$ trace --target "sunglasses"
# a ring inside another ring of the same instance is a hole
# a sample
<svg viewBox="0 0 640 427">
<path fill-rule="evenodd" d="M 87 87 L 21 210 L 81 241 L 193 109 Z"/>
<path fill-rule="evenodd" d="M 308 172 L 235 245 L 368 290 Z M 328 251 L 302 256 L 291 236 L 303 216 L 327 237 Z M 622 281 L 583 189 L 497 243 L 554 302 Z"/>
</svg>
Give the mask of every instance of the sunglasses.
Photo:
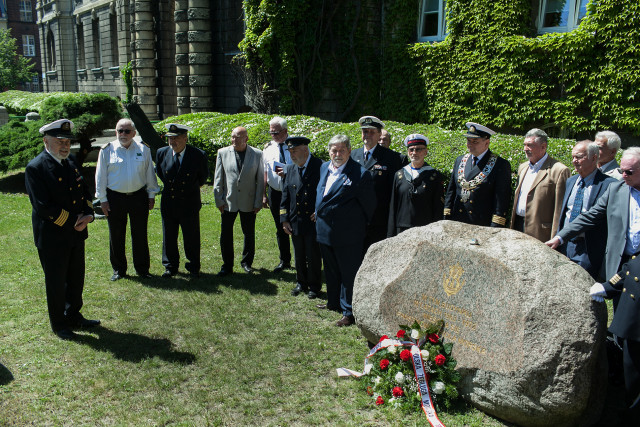
<svg viewBox="0 0 640 427">
<path fill-rule="evenodd" d="M 425 147 L 410 147 L 409 149 L 408 147 L 408 152 L 420 152 L 425 150 L 427 148 Z"/>
<path fill-rule="evenodd" d="M 129 129 L 118 129 L 117 132 L 119 134 L 123 133 L 125 134 L 129 134 L 133 131 Z"/>
<path fill-rule="evenodd" d="M 274 132 L 276 131 L 269 131 L 268 133 L 273 136 L 275 136 L 279 135 L 282 131 Z"/>
<path fill-rule="evenodd" d="M 634 172 L 631 170 L 625 170 L 621 168 L 617 168 L 617 171 L 621 174 L 626 174 L 628 176 L 632 176 Z"/>
</svg>

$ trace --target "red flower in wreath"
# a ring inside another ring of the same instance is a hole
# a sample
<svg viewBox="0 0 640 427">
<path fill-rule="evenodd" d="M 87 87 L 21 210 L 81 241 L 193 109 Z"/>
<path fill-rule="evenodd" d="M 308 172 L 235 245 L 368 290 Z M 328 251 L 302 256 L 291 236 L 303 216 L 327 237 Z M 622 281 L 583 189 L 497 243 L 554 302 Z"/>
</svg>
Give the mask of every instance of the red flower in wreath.
<svg viewBox="0 0 640 427">
<path fill-rule="evenodd" d="M 382 342 L 384 340 L 390 338 L 386 335 L 384 335 L 380 338 L 379 342 Z"/>
<path fill-rule="evenodd" d="M 402 388 L 397 386 L 392 389 L 392 393 L 394 397 L 402 397 L 404 394 L 404 392 Z"/>
<path fill-rule="evenodd" d="M 372 387 L 370 386 L 368 386 L 366 390 L 368 395 L 371 396 L 373 395 Z"/>
<path fill-rule="evenodd" d="M 438 366 L 443 366 L 446 361 L 445 355 L 439 354 L 435 357 L 435 364 Z"/>
<path fill-rule="evenodd" d="M 439 339 L 440 339 L 438 335 L 434 333 L 433 333 L 428 336 L 429 341 L 434 344 L 438 343 Z"/>
<path fill-rule="evenodd" d="M 401 329 L 400 331 L 399 329 L 396 335 L 396 337 L 401 339 L 405 337 L 406 333 L 406 331 Z"/>
<path fill-rule="evenodd" d="M 376 405 L 383 405 L 384 403 L 384 398 L 383 400 L 382 396 L 378 396 L 376 400 Z"/>
<path fill-rule="evenodd" d="M 411 353 L 409 350 L 405 349 L 404 351 L 403 349 L 399 356 L 402 361 L 408 361 L 412 358 Z"/>
<path fill-rule="evenodd" d="M 380 368 L 383 370 L 387 369 L 390 363 L 388 359 L 382 359 L 380 362 Z"/>
</svg>

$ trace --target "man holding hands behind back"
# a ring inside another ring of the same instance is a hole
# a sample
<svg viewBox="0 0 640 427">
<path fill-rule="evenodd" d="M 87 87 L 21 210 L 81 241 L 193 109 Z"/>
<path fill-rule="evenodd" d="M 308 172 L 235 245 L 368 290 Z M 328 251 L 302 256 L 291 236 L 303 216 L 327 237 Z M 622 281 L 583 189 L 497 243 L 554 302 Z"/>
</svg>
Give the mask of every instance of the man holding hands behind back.
<svg viewBox="0 0 640 427">
<path fill-rule="evenodd" d="M 164 185 L 163 195 L 161 201 L 161 210 L 163 233 L 163 247 L 162 262 L 165 268 L 162 277 L 166 278 L 174 276 L 178 272 L 179 264 L 178 237 L 178 227 L 182 229 L 185 255 L 188 261 L 185 266 L 192 277 L 198 277 L 200 270 L 200 228 L 199 213 L 202 206 L 200 192 L 200 188 L 206 181 L 208 174 L 207 158 L 204 151 L 187 144 L 190 127 L 180 124 L 170 123 L 165 125 L 168 131 L 166 135 L 169 146 L 159 149 L 156 156 L 157 173 Z"/>
</svg>

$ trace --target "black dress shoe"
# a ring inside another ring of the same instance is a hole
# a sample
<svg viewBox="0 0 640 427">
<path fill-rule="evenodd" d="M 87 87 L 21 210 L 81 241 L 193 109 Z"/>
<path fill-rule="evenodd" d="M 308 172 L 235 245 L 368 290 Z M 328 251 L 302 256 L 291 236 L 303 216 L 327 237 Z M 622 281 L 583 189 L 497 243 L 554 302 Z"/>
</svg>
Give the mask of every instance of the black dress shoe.
<svg viewBox="0 0 640 427">
<path fill-rule="evenodd" d="M 273 272 L 275 273 L 279 273 L 283 271 L 285 269 L 290 269 L 291 267 L 290 263 L 286 263 L 282 261 L 280 261 L 280 263 L 274 268 Z"/>
<path fill-rule="evenodd" d="M 300 294 L 301 293 L 306 293 L 307 291 L 307 289 L 303 288 L 300 283 L 297 283 L 296 287 L 293 290 L 292 288 L 291 294 L 292 296 L 296 296 Z"/>
<path fill-rule="evenodd" d="M 110 280 L 112 281 L 116 281 L 121 279 L 126 276 L 123 274 L 121 275 L 120 273 L 116 272 L 111 276 Z"/>
<path fill-rule="evenodd" d="M 177 273 L 170 271 L 172 270 L 166 269 L 165 272 L 162 273 L 161 277 L 164 278 L 169 278 L 175 275 Z"/>
<path fill-rule="evenodd" d="M 255 270 L 252 267 L 247 264 L 241 264 L 242 268 L 248 273 L 251 273 Z"/>
<path fill-rule="evenodd" d="M 222 268 L 217 274 L 218 277 L 224 277 L 229 275 L 232 274 L 232 270 L 229 270 Z"/>
<path fill-rule="evenodd" d="M 55 331 L 55 334 L 60 338 L 64 340 L 72 340 L 76 338 L 78 336 L 74 332 L 69 329 L 64 328 L 66 329 L 61 329 L 57 331 Z"/>
<path fill-rule="evenodd" d="M 144 272 L 146 273 L 139 273 L 138 276 L 143 279 L 150 279 L 154 277 L 148 272 Z"/>
<path fill-rule="evenodd" d="M 308 298 L 310 299 L 314 299 L 318 297 L 317 292 L 310 290 L 308 293 Z"/>
<path fill-rule="evenodd" d="M 355 323 L 355 320 L 353 316 L 343 316 L 340 320 L 336 322 L 336 326 L 341 327 L 345 326 L 349 326 Z"/>
</svg>

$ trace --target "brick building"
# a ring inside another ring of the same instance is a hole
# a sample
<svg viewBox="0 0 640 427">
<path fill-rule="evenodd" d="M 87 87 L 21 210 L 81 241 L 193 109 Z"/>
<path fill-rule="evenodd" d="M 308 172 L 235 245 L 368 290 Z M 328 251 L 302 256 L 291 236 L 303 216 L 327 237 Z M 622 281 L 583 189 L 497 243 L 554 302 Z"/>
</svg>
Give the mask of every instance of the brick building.
<svg viewBox="0 0 640 427">
<path fill-rule="evenodd" d="M 31 59 L 35 65 L 33 69 L 37 74 L 31 81 L 17 87 L 16 89 L 36 92 L 42 90 L 41 76 L 42 72 L 38 34 L 38 27 L 36 23 L 35 1 L 27 0 L 0 0 L 0 28 L 7 28 L 11 30 L 11 36 L 17 40 L 17 53 Z M 7 25 L 5 27 L 2 22 Z"/>
<path fill-rule="evenodd" d="M 217 111 L 234 114 L 245 105 L 242 82 L 234 76 L 231 60 L 238 51 L 237 46 L 244 33 L 242 2 L 238 0 L 165 0 L 151 1 L 129 0 L 38 0 L 36 5 L 42 62 L 44 66 L 44 87 L 46 91 L 104 92 L 125 99 L 126 87 L 121 77 L 121 68 L 131 61 L 133 69 L 133 98 L 151 118 L 162 118 L 171 115 L 202 111 Z"/>
</svg>

